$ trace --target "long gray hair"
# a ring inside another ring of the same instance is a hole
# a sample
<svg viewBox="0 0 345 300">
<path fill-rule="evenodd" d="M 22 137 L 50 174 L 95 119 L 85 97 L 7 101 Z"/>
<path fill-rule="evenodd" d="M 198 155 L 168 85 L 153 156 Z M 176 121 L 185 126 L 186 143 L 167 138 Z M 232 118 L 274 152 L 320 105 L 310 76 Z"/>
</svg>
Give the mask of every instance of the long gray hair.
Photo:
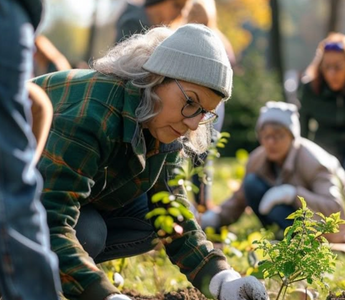
<svg viewBox="0 0 345 300">
<path fill-rule="evenodd" d="M 96 60 L 91 63 L 91 67 L 95 70 L 105 75 L 130 81 L 136 86 L 143 90 L 143 95 L 140 103 L 136 111 L 136 116 L 139 123 L 144 123 L 148 121 L 158 114 L 162 104 L 161 100 L 154 91 L 154 87 L 162 83 L 166 77 L 151 73 L 143 69 L 142 67 L 156 48 L 162 41 L 174 32 L 166 27 L 157 27 L 147 31 L 145 34 L 137 34 L 133 35 L 126 40 L 118 44 L 107 52 L 105 56 Z M 192 153 L 199 154 L 205 152 L 210 145 L 211 139 L 212 125 L 200 125 L 196 131 L 188 131 L 186 136 L 178 140 L 183 144 L 186 155 L 191 155 Z"/>
</svg>

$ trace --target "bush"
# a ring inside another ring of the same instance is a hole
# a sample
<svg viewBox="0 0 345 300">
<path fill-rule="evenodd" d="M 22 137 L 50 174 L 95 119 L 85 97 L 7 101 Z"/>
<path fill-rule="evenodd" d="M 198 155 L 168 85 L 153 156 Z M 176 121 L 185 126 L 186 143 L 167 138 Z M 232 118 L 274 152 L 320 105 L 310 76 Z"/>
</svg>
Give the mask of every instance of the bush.
<svg viewBox="0 0 345 300">
<path fill-rule="evenodd" d="M 235 70 L 233 81 L 233 89 L 232 96 L 225 106 L 225 117 L 222 131 L 231 133 L 229 141 L 224 149 L 220 149 L 221 156 L 233 157 L 238 149 L 243 148 L 249 152 L 258 146 L 255 133 L 255 126 L 259 113 L 260 108 L 268 101 L 284 101 L 282 85 L 279 82 L 277 74 L 271 71 L 268 71 L 265 65 L 265 57 L 253 52 L 247 54 L 243 60 L 239 63 L 240 69 Z"/>
</svg>

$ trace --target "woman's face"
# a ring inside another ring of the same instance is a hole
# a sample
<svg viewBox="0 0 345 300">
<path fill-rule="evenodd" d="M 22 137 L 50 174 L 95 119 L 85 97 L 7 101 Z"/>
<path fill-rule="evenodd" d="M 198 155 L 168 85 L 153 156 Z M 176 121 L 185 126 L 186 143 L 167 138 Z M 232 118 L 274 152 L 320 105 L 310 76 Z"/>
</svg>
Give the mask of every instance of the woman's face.
<svg viewBox="0 0 345 300">
<path fill-rule="evenodd" d="M 168 25 L 172 22 L 178 18 L 183 14 L 186 7 L 187 7 L 186 12 L 190 6 L 185 4 L 187 4 L 189 0 L 171 0 L 167 1 L 163 1 L 155 5 L 159 11 L 159 15 L 156 15 L 157 20 L 158 24 L 163 24 Z"/>
<path fill-rule="evenodd" d="M 320 66 L 322 73 L 330 89 L 334 91 L 338 91 L 344 88 L 345 84 L 345 53 L 336 51 L 328 51 L 324 53 L 323 59 Z"/>
<path fill-rule="evenodd" d="M 211 111 L 217 107 L 221 100 L 221 96 L 217 95 L 210 89 L 199 85 L 178 80 L 178 84 L 174 79 L 169 82 L 159 85 L 155 88 L 155 92 L 161 100 L 162 104 L 160 112 L 151 120 L 147 123 L 145 125 L 153 136 L 161 142 L 167 144 L 172 142 L 178 138 L 185 135 L 188 130 L 195 131 L 198 127 L 200 122 L 204 115 L 200 114 L 191 118 L 187 118 L 182 115 L 181 111 L 186 103 L 186 98 L 182 91 L 183 90 L 188 97 L 195 102 L 197 102 L 204 110 Z"/>
<path fill-rule="evenodd" d="M 267 158 L 271 161 L 280 165 L 283 164 L 288 154 L 293 141 L 293 137 L 289 130 L 282 126 L 273 124 L 265 124 L 259 133 L 259 140 L 261 144 L 265 149 Z"/>
</svg>

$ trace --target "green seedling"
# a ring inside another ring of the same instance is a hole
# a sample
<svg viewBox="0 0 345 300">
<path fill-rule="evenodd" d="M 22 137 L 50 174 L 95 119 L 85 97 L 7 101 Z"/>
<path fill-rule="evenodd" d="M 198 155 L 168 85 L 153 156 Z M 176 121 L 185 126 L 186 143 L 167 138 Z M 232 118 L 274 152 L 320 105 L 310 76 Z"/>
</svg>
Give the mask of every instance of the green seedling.
<svg viewBox="0 0 345 300">
<path fill-rule="evenodd" d="M 296 282 L 305 281 L 309 284 L 314 283 L 322 288 L 326 288 L 327 284 L 324 280 L 324 275 L 334 273 L 335 267 L 336 255 L 331 251 L 330 244 L 324 236 L 325 234 L 339 232 L 339 224 L 345 224 L 345 221 L 340 218 L 340 212 L 331 214 L 328 218 L 321 213 L 315 213 L 308 208 L 304 199 L 299 197 L 302 207 L 287 217 L 294 220 L 293 225 L 285 229 L 283 240 L 276 242 L 272 242 L 266 239 L 253 242 L 258 245 L 257 249 L 261 249 L 266 259 L 259 262 L 259 268 L 263 273 L 264 278 L 274 278 L 279 280 L 281 284 L 276 300 L 281 300 L 285 299 L 287 289 Z M 314 214 L 319 217 L 314 219 Z"/>
<path fill-rule="evenodd" d="M 165 242 L 169 242 L 171 236 L 175 234 L 183 234 L 183 227 L 179 225 L 185 221 L 193 218 L 193 214 L 187 209 L 183 202 L 170 193 L 165 191 L 155 194 L 151 199 L 152 204 L 161 204 L 146 214 L 146 219 L 152 219 L 159 236 L 165 238 Z M 197 186 L 193 184 L 192 179 L 193 175 L 197 174 L 205 184 L 211 184 L 207 179 L 208 168 L 211 167 L 206 165 L 196 167 L 191 159 L 188 159 L 182 167 L 174 169 L 174 178 L 168 181 L 168 185 L 174 190 L 183 189 L 187 190 L 187 194 L 196 194 L 199 190 Z M 222 132 L 213 137 L 213 141 L 208 149 L 207 160 L 213 160 L 220 157 L 220 155 L 217 148 L 224 148 L 230 136 L 227 132 Z M 197 207 L 196 202 L 191 204 Z"/>
</svg>

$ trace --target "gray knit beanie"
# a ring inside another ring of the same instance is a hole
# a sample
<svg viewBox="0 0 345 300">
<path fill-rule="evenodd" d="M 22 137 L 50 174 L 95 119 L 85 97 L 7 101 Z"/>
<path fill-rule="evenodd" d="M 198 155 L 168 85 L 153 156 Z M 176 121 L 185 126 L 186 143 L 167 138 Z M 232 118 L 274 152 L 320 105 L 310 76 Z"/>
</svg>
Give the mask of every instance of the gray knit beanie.
<svg viewBox="0 0 345 300">
<path fill-rule="evenodd" d="M 280 102 L 268 101 L 265 106 L 261 108 L 259 117 L 256 126 L 256 131 L 259 132 L 262 128 L 264 124 L 269 123 L 276 123 L 281 125 L 288 129 L 292 134 L 295 138 L 300 137 L 300 128 L 299 115 L 297 106 L 291 103 Z"/>
<path fill-rule="evenodd" d="M 210 29 L 204 25 L 196 24 L 188 24 L 181 27 L 159 44 L 143 67 L 147 71 L 167 77 L 178 79 L 193 83 L 213 89 L 223 94 L 226 99 L 230 97 L 232 85 L 232 69 L 224 47 L 219 37 Z"/>
</svg>

